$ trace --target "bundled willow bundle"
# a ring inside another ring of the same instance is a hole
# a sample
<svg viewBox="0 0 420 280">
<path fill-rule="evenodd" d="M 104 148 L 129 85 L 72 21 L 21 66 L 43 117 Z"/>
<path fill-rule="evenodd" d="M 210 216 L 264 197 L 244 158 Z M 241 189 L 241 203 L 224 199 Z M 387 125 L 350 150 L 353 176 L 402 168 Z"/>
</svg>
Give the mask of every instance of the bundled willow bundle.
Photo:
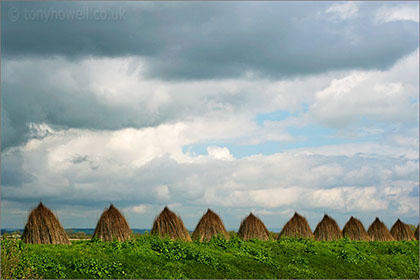
<svg viewBox="0 0 420 280">
<path fill-rule="evenodd" d="M 248 240 L 254 238 L 262 240 L 269 240 L 269 232 L 268 230 L 262 221 L 251 213 L 250 212 L 249 216 L 242 220 L 238 233 L 238 236 L 244 240 Z"/>
<path fill-rule="evenodd" d="M 30 213 L 22 235 L 22 239 L 25 243 L 38 244 L 70 244 L 68 236 L 60 223 L 58 219 L 51 210 L 46 207 L 40 202 L 37 208 L 33 209 Z"/>
<path fill-rule="evenodd" d="M 329 216 L 325 214 L 321 222 L 319 222 L 314 232 L 315 239 L 319 241 L 328 241 L 337 240 L 342 238 L 342 233 L 338 225 L 334 219 Z"/>
<path fill-rule="evenodd" d="M 208 209 L 207 213 L 203 215 L 196 227 L 192 235 L 192 239 L 202 241 L 200 242 L 206 241 L 210 241 L 213 236 L 219 235 L 223 235 L 227 239 L 229 239 L 229 236 L 221 219 L 216 213 L 209 209 Z"/>
<path fill-rule="evenodd" d="M 368 229 L 368 233 L 372 241 L 393 241 L 394 239 L 393 237 L 384 223 L 377 217 L 373 223 L 372 223 Z"/>
<path fill-rule="evenodd" d="M 361 221 L 351 216 L 351 217 L 344 227 L 342 233 L 343 233 L 343 237 L 347 237 L 351 240 L 356 241 L 370 241 L 370 238 L 363 225 Z"/>
<path fill-rule="evenodd" d="M 173 212 L 168 209 L 166 206 L 161 213 L 154 220 L 151 232 L 152 234 L 156 234 L 162 237 L 168 236 L 173 239 L 181 239 L 187 241 L 192 241 L 188 231 L 185 227 L 183 223 L 181 218 L 179 217 Z"/>
<path fill-rule="evenodd" d="M 294 216 L 285 224 L 281 232 L 280 231 L 279 239 L 283 237 L 294 237 L 312 239 L 314 238 L 313 234 L 307 221 L 304 217 L 295 212 Z"/>
<path fill-rule="evenodd" d="M 132 234 L 132 232 L 125 218 L 121 212 L 112 204 L 103 212 L 98 222 L 93 235 L 93 238 L 98 238 L 104 241 L 113 241 L 114 239 L 120 241 L 124 241 L 130 238 Z"/>
<path fill-rule="evenodd" d="M 398 219 L 394 224 L 391 229 L 390 233 L 391 233 L 395 240 L 401 241 L 402 240 L 415 240 L 415 237 L 412 231 L 409 226 Z"/>
</svg>

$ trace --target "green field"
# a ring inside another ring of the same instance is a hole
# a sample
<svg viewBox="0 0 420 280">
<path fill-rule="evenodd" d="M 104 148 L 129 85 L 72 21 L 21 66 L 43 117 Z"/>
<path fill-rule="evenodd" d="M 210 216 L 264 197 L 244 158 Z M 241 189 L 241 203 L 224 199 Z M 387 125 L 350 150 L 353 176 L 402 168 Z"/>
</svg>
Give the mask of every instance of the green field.
<svg viewBox="0 0 420 280">
<path fill-rule="evenodd" d="M 235 236 L 228 241 L 221 238 L 214 238 L 208 243 L 174 241 L 145 234 L 126 242 L 74 241 L 72 245 L 26 245 L 20 241 L 3 238 L 1 246 L 1 257 L 2 278 L 377 278 L 419 278 L 419 241 L 381 242 L 352 242 L 346 239 L 333 242 L 320 242 L 301 239 L 287 239 L 267 241 L 251 240 L 245 242 Z"/>
</svg>

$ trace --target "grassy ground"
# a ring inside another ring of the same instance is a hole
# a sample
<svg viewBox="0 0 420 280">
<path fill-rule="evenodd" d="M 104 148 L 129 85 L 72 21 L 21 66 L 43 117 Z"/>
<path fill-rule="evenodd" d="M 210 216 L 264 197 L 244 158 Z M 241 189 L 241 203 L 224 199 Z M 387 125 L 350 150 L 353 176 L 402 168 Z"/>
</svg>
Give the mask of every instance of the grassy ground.
<svg viewBox="0 0 420 280">
<path fill-rule="evenodd" d="M 170 278 L 378 278 L 419 278 L 419 242 L 351 242 L 347 240 L 332 242 L 320 242 L 297 239 L 285 239 L 278 241 L 263 241 L 253 240 L 245 242 L 235 236 L 229 241 L 217 237 L 208 243 L 189 243 L 159 238 L 146 234 L 127 242 L 74 241 L 72 245 L 27 245 L 19 241 L 7 239 L 2 239 L 1 252 L 2 278 Z"/>
</svg>

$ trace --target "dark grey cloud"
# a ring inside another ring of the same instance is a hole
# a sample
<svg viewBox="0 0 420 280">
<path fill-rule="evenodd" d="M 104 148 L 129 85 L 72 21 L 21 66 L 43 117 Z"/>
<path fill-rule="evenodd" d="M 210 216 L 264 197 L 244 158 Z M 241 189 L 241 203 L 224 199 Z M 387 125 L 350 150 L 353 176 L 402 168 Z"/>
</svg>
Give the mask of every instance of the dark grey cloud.
<svg viewBox="0 0 420 280">
<path fill-rule="evenodd" d="M 64 88 L 59 84 L 53 85 L 43 81 L 38 80 L 40 84 L 35 80 L 38 78 L 45 79 L 46 75 L 38 75 L 38 72 L 35 79 L 28 77 L 21 77 L 21 83 L 13 84 L 3 83 L 1 111 L 2 117 L 2 148 L 14 146 L 24 143 L 29 138 L 33 138 L 31 131 L 28 126 L 31 123 L 40 123 L 45 122 L 64 129 L 73 127 L 99 129 L 121 128 L 125 125 L 130 126 L 134 126 L 133 118 L 126 120 L 126 113 L 112 109 L 112 106 L 104 105 L 89 92 L 83 89 L 76 91 Z M 150 118 L 144 118 L 140 125 L 147 126 L 153 124 Z"/>
<path fill-rule="evenodd" d="M 81 155 L 80 154 L 76 155 L 68 160 L 72 163 L 76 165 L 86 163 L 88 164 L 91 170 L 96 170 L 99 168 L 99 164 L 95 163 L 95 161 L 91 159 L 88 155 Z"/>
<path fill-rule="evenodd" d="M 72 2 L 74 3 L 3 3 L 2 46 L 4 57 L 27 55 L 42 56 L 61 55 L 73 58 L 79 58 L 85 56 L 114 56 L 137 55 L 146 58 L 148 74 L 152 77 L 167 79 L 210 79 L 242 76 L 248 72 L 267 77 L 278 78 L 323 72 L 338 69 L 383 69 L 393 64 L 397 59 L 418 47 L 418 24 L 410 21 L 397 21 L 380 24 L 374 21 L 375 13 L 382 3 L 359 3 L 359 11 L 355 18 L 340 21 L 324 11 L 333 3 L 226 3 L 220 2 L 188 3 L 88 3 Z M 25 10 L 51 10 L 76 11 L 87 7 L 92 14 L 97 9 L 104 9 L 110 13 L 121 9 L 127 12 L 120 20 L 97 21 L 91 20 L 50 20 L 49 22 L 25 20 Z M 20 18 L 15 23 L 7 19 L 8 13 L 13 6 L 20 10 Z"/>
<path fill-rule="evenodd" d="M 73 164 L 79 164 L 84 162 L 88 162 L 89 158 L 86 154 L 85 156 L 78 155 L 74 157 L 70 160 Z"/>
<path fill-rule="evenodd" d="M 23 184 L 32 182 L 36 177 L 33 175 L 25 171 L 22 165 L 23 163 L 23 158 L 21 153 L 17 151 L 13 151 L 6 155 L 2 154 L 1 161 L 1 186 L 8 186 L 19 187 Z"/>
</svg>

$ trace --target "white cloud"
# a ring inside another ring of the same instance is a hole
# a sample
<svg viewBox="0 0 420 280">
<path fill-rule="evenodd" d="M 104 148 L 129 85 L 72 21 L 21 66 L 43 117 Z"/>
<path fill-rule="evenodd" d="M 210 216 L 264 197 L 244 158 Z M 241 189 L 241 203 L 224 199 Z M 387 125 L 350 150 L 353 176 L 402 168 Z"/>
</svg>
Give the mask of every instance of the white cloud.
<svg viewBox="0 0 420 280">
<path fill-rule="evenodd" d="M 418 148 L 419 144 L 419 139 L 415 137 L 408 136 L 395 134 L 390 137 L 393 142 L 400 146 L 404 146 L 414 148 L 414 149 Z"/>
<path fill-rule="evenodd" d="M 408 175 L 416 172 L 419 168 L 419 163 L 414 161 L 408 161 L 401 165 L 396 165 L 395 168 L 395 173 L 399 176 L 408 176 Z"/>
<path fill-rule="evenodd" d="M 409 147 L 389 145 L 376 142 L 368 141 L 364 141 L 366 142 L 350 143 L 332 145 L 328 145 L 317 147 L 309 147 L 293 149 L 286 151 L 286 153 L 294 153 L 314 155 L 335 156 L 341 155 L 350 157 L 357 155 L 364 157 L 371 157 L 384 156 L 392 158 L 398 158 L 403 157 L 407 159 L 418 159 L 418 148 L 414 147 Z"/>
<path fill-rule="evenodd" d="M 279 211 L 275 211 L 264 209 L 258 210 L 260 209 L 253 209 L 252 212 L 253 214 L 260 215 L 272 215 L 291 216 L 293 214 L 293 210 L 287 209 L 288 210 Z"/>
<path fill-rule="evenodd" d="M 226 147 L 209 146 L 207 149 L 208 155 L 216 159 L 221 160 L 233 160 L 233 157 L 228 148 Z"/>
<path fill-rule="evenodd" d="M 358 122 L 363 118 L 380 122 L 416 122 L 418 119 L 418 102 L 411 102 L 418 97 L 418 91 L 419 87 L 418 78 L 418 50 L 406 58 L 400 61 L 390 69 L 386 71 L 356 71 L 337 79 L 332 80 L 328 87 L 320 91 L 316 92 L 314 101 L 310 106 L 309 115 L 322 123 L 335 128 L 347 127 L 352 123 Z M 405 73 L 406 77 L 402 77 Z"/>
<path fill-rule="evenodd" d="M 138 206 L 133 206 L 131 209 L 133 212 L 141 214 L 145 213 L 149 210 L 150 206 L 146 205 L 136 205 Z"/>
<path fill-rule="evenodd" d="M 170 194 L 168 186 L 164 185 L 160 185 L 160 186 L 155 187 L 155 191 L 158 199 L 162 201 L 169 201 L 170 197 Z"/>
<path fill-rule="evenodd" d="M 366 148 L 369 157 L 364 157 L 359 146 L 352 151 L 345 147 L 332 148 L 322 147 L 330 153 L 303 153 L 299 150 L 265 156 L 260 155 L 228 160 L 219 160 L 211 156 L 190 157 L 185 154 L 181 157 L 189 159 L 177 161 L 171 155 L 175 150 L 172 145 L 162 145 L 152 159 L 142 165 L 138 165 L 135 159 L 143 154 L 142 149 L 133 157 L 133 151 L 122 145 L 120 149 L 108 147 L 114 132 L 96 132 L 72 130 L 49 135 L 41 139 L 32 140 L 27 146 L 2 154 L 2 164 L 19 155 L 23 158 L 21 169 L 33 175 L 34 179 L 19 186 L 2 186 L 5 200 L 14 199 L 45 198 L 47 202 L 64 200 L 65 204 L 88 205 L 101 208 L 110 201 L 120 205 L 127 205 L 129 222 L 133 226 L 149 228 L 153 214 L 167 204 L 175 207 L 180 214 L 184 216 L 192 211 L 208 207 L 220 209 L 220 214 L 225 215 L 234 208 L 235 212 L 255 210 L 262 214 L 286 212 L 303 209 L 310 211 L 327 211 L 331 213 L 371 213 L 376 216 L 377 211 L 391 215 L 396 210 L 403 217 L 409 217 L 419 204 L 408 195 L 418 183 L 418 159 L 411 160 L 397 154 L 395 150 L 391 153 L 385 148 L 379 150 L 380 144 Z M 147 134 L 159 139 L 166 130 L 154 127 L 154 133 Z M 231 153 L 217 146 L 215 154 L 224 158 Z M 148 213 L 152 215 L 150 219 L 139 220 L 131 213 L 143 214 Z M 138 132 L 130 143 L 142 142 L 145 134 Z M 61 214 L 65 221 L 74 221 L 65 211 Z M 229 226 L 237 222 L 234 217 L 224 220 Z M 186 224 L 192 225 L 194 217 L 187 216 Z M 95 151 L 97 145 L 108 148 Z M 93 225 L 96 221 L 93 215 L 89 219 Z M 78 157 L 74 161 L 74 155 L 84 155 Z"/>
<path fill-rule="evenodd" d="M 324 208 L 336 209 L 349 212 L 354 211 L 371 211 L 386 210 L 389 203 L 385 200 L 378 199 L 378 193 L 376 187 L 365 187 L 361 188 L 353 187 L 341 187 L 337 188 L 322 190 L 317 190 L 313 192 L 312 197 L 312 205 Z"/>
<path fill-rule="evenodd" d="M 296 188 L 286 188 L 266 189 L 251 191 L 250 190 L 249 195 L 253 200 L 255 205 L 266 207 L 276 207 L 280 206 L 289 205 L 297 201 L 301 195 L 302 191 L 301 189 L 294 187 Z"/>
<path fill-rule="evenodd" d="M 332 4 L 328 9 L 326 9 L 325 13 L 334 15 L 342 20 L 345 20 L 356 17 L 358 12 L 358 5 L 353 2 L 347 1 L 345 2 Z"/>
<path fill-rule="evenodd" d="M 418 5 L 398 5 L 393 4 L 392 6 L 385 6 L 379 9 L 378 10 L 375 17 L 375 22 L 380 23 L 388 22 L 405 20 L 410 21 L 419 22 L 419 10 Z"/>
</svg>

